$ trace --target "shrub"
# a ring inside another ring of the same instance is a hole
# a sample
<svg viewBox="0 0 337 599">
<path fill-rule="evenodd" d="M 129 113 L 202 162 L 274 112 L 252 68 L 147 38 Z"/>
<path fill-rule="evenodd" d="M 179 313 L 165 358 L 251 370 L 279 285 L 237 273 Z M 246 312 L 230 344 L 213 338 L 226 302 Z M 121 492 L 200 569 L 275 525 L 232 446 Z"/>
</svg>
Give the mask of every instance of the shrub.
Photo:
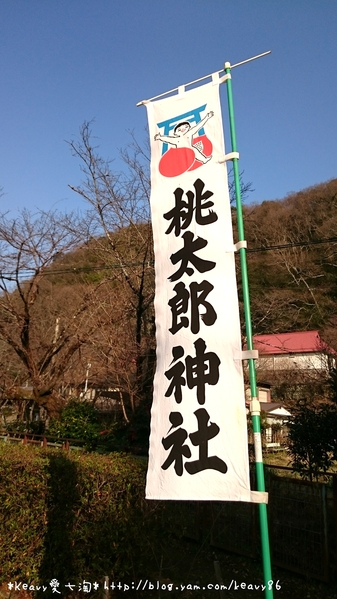
<svg viewBox="0 0 337 599">
<path fill-rule="evenodd" d="M 7 446 L 7 444 L 0 444 L 0 508 L 2 516 L 0 520 L 0 539 L 1 573 L 2 581 L 21 575 L 28 579 L 34 579 L 38 577 L 39 569 L 44 553 L 44 540 L 47 523 L 48 503 L 48 488 L 49 482 L 48 459 L 45 454 L 23 447 Z"/>
<path fill-rule="evenodd" d="M 92 403 L 86 402 L 82 402 L 76 399 L 71 399 L 63 411 L 59 419 L 52 419 L 49 426 L 48 433 L 56 438 L 61 439 L 67 438 L 85 441 L 85 447 L 89 450 L 95 449 L 100 438 L 101 425 L 100 424 L 98 414 Z"/>
<path fill-rule="evenodd" d="M 337 458 L 337 410 L 335 406 L 328 404 L 318 407 L 310 406 L 303 404 L 298 407 L 293 420 L 289 423 L 288 444 L 289 452 L 291 456 L 291 463 L 294 470 L 298 472 L 304 478 L 309 478 L 311 482 L 314 477 L 318 480 L 319 475 L 326 472 L 332 465 Z"/>
<path fill-rule="evenodd" d="M 116 454 L 105 456 L 90 454 L 65 453 L 59 450 L 46 450 L 25 446 L 14 446 L 4 442 L 0 447 L 0 509 L 2 516 L 0 523 L 1 582 L 12 580 L 23 580 L 31 584 L 38 581 L 42 584 L 55 578 L 61 583 L 76 582 L 84 579 L 99 580 L 106 574 L 120 579 L 131 574 L 134 579 L 143 574 L 145 566 L 155 553 L 153 547 L 161 537 L 162 518 L 158 503 L 144 501 L 144 465 L 138 460 Z"/>
</svg>

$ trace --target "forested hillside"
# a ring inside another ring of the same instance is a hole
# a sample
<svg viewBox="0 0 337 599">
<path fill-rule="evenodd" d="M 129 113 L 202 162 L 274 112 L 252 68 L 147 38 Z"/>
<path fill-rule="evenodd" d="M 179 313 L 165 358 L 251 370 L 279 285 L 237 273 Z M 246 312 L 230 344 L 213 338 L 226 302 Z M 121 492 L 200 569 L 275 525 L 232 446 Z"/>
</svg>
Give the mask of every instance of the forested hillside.
<svg viewBox="0 0 337 599">
<path fill-rule="evenodd" d="M 319 329 L 324 339 L 329 342 L 333 347 L 337 346 L 337 178 L 328 182 L 294 193 L 279 201 L 266 201 L 258 205 L 245 206 L 245 228 L 248 247 L 248 258 L 252 311 L 255 334 Z"/>
</svg>

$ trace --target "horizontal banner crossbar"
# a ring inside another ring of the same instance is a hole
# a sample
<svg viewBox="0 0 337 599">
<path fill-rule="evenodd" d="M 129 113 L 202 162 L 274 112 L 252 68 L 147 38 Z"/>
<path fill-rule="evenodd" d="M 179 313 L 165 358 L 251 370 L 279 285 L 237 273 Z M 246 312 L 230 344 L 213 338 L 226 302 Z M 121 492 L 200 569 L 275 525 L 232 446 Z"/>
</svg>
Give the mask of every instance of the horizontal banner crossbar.
<svg viewBox="0 0 337 599">
<path fill-rule="evenodd" d="M 149 99 L 138 102 L 135 106 L 140 106 L 152 101 L 158 99 L 175 92 L 181 93 L 184 92 L 186 87 L 187 87 L 214 77 L 215 76 L 219 77 L 220 73 L 224 73 L 224 68 L 214 73 L 207 75 L 186 84 L 177 87 Z M 226 61 L 225 68 L 234 68 L 242 65 L 259 58 L 267 55 L 271 53 L 271 50 L 253 57 L 232 65 Z M 220 84 L 227 80 L 231 78 L 231 74 L 224 74 L 219 80 Z"/>
<path fill-rule="evenodd" d="M 221 78 L 219 73 L 224 73 L 223 68 L 222 70 L 202 77 L 186 84 L 179 86 L 168 91 L 160 94 L 147 100 L 144 100 L 136 104 L 136 106 L 140 106 L 148 103 L 154 100 L 157 100 L 175 92 L 178 92 L 179 95 L 185 92 L 187 87 L 206 80 L 212 78 L 213 82 L 215 79 L 218 83 L 222 83 L 231 78 L 231 74 L 224 74 Z"/>
</svg>

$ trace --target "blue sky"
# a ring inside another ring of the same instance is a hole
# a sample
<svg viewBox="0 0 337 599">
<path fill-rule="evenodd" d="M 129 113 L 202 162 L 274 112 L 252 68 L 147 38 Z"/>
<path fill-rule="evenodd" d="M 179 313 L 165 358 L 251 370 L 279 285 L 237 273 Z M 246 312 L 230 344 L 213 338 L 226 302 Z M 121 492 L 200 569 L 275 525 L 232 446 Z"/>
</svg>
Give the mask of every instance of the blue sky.
<svg viewBox="0 0 337 599">
<path fill-rule="evenodd" d="M 1 91 L 0 130 L 0 185 L 5 193 L 1 198 L 1 211 L 34 208 L 69 210 L 83 208 L 81 201 L 67 186 L 79 184 L 81 177 L 78 161 L 73 158 L 65 141 L 75 138 L 83 121 L 95 119 L 93 130 L 103 155 L 116 160 L 115 167 L 120 170 L 119 150 L 131 141 L 127 130 L 133 130 L 140 142 L 145 138 L 146 112 L 144 107 L 136 108 L 136 102 L 221 69 L 225 61 L 235 63 L 271 49 L 272 55 L 232 70 L 232 78 L 240 165 L 246 181 L 251 181 L 254 191 L 248 200 L 258 202 L 268 199 L 279 199 L 289 193 L 336 177 L 337 99 L 337 2 L 333 0 L 109 0 L 3 0 L 0 4 L 0 69 Z M 226 90 L 224 85 L 221 92 L 225 129 L 227 111 Z M 225 137 L 229 150 L 229 134 L 225 131 Z"/>
</svg>

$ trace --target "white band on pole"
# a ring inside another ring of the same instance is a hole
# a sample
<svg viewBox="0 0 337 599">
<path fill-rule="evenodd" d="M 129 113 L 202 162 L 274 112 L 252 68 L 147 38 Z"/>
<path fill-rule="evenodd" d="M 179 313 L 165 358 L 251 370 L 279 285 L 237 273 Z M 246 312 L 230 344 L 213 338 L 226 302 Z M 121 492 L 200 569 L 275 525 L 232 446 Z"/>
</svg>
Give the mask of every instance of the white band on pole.
<svg viewBox="0 0 337 599">
<path fill-rule="evenodd" d="M 234 352 L 234 360 L 236 360 L 240 361 L 252 359 L 254 360 L 258 359 L 259 353 L 258 355 L 258 350 L 237 350 L 235 351 Z"/>
<path fill-rule="evenodd" d="M 233 252 L 237 252 L 241 249 L 243 248 L 247 248 L 247 241 L 245 240 L 244 240 L 237 242 L 238 243 L 232 245 L 225 248 L 224 249 L 225 252 L 228 253 Z"/>
<path fill-rule="evenodd" d="M 229 160 L 238 159 L 240 158 L 239 152 L 232 152 L 227 154 L 224 157 L 217 162 L 222 163 L 229 161 Z"/>
<path fill-rule="evenodd" d="M 235 247 L 235 251 L 238 251 L 243 248 L 247 249 L 247 242 L 246 240 L 242 240 L 238 242 L 233 246 Z"/>
<path fill-rule="evenodd" d="M 259 463 L 263 462 L 262 446 L 262 442 L 261 433 L 259 432 L 255 432 L 254 435 L 255 458 L 255 461 Z"/>
<path fill-rule="evenodd" d="M 258 399 L 259 398 L 252 398 L 250 401 L 250 409 L 251 415 L 257 415 L 259 416 L 261 411 L 260 402 Z"/>
<path fill-rule="evenodd" d="M 250 492 L 251 498 L 251 502 L 256 503 L 263 503 L 268 504 L 268 492 L 256 491 L 252 491 Z"/>
<path fill-rule="evenodd" d="M 241 352 L 241 358 L 242 360 L 251 359 L 258 359 L 259 355 L 258 350 L 246 350 Z"/>
</svg>

